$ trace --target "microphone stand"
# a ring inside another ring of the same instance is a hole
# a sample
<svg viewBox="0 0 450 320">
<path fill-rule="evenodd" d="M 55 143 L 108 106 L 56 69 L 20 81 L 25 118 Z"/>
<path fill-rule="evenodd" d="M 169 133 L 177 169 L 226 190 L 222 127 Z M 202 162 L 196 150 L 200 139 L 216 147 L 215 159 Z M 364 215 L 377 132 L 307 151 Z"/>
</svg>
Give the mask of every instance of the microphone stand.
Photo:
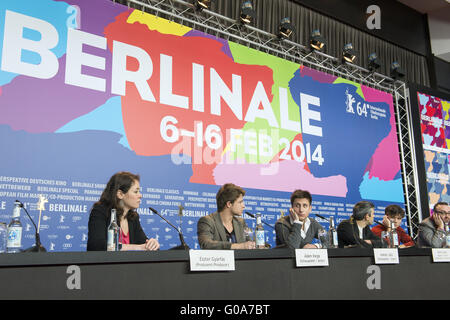
<svg viewBox="0 0 450 320">
<path fill-rule="evenodd" d="M 16 201 L 20 203 L 20 207 L 23 208 L 26 213 L 31 221 L 35 229 L 35 245 L 29 248 L 22 251 L 23 252 L 45 252 L 47 251 L 42 245 L 40 241 L 40 235 L 39 233 L 36 225 L 28 212 L 23 203 L 17 200 Z"/>
<path fill-rule="evenodd" d="M 261 222 L 266 225 L 273 229 L 274 230 L 276 229 L 271 225 L 267 223 L 261 219 Z M 256 217 L 252 214 L 248 212 L 246 212 L 244 213 L 253 218 L 254 218 Z"/>
<path fill-rule="evenodd" d="M 176 227 L 166 219 L 154 209 L 150 207 L 149 208 L 153 213 L 157 215 L 170 225 L 173 228 L 178 232 L 181 243 L 181 245 L 176 247 L 170 249 L 181 249 L 188 250 L 190 249 L 188 245 L 185 242 L 182 232 Z"/>
</svg>

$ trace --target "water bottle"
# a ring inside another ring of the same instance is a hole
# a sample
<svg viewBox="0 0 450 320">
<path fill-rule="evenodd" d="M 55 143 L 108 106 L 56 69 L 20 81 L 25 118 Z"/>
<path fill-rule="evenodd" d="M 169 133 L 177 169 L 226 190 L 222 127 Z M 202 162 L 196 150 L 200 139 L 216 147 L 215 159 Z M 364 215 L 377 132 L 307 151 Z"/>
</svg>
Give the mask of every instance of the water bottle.
<svg viewBox="0 0 450 320">
<path fill-rule="evenodd" d="M 338 246 L 338 238 L 337 231 L 335 227 L 334 217 L 330 217 L 328 235 L 328 248 L 337 248 Z"/>
<path fill-rule="evenodd" d="M 110 224 L 108 228 L 107 237 L 107 251 L 119 251 L 119 228 L 117 224 L 116 209 L 111 209 L 111 215 Z"/>
<path fill-rule="evenodd" d="M 6 223 L 0 223 L 0 253 L 4 253 L 6 252 L 7 240 L 7 227 Z"/>
<path fill-rule="evenodd" d="M 450 235 L 448 223 L 445 223 L 444 228 L 446 236 L 446 243 L 445 247 L 448 248 L 450 248 Z"/>
<path fill-rule="evenodd" d="M 390 248 L 397 248 L 399 245 L 398 234 L 394 224 L 394 222 L 390 221 Z"/>
<path fill-rule="evenodd" d="M 256 221 L 255 236 L 256 248 L 262 249 L 265 248 L 265 236 L 264 229 L 262 223 L 261 216 L 258 212 L 256 215 Z"/>
<path fill-rule="evenodd" d="M 16 201 L 15 200 L 12 219 L 8 227 L 7 234 L 8 232 L 7 245 L 7 253 L 16 253 L 21 251 L 22 243 L 22 225 L 20 221 L 20 212 L 21 208 L 20 206 L 20 202 Z"/>
<path fill-rule="evenodd" d="M 318 230 L 318 237 L 320 242 L 322 246 L 322 248 L 328 248 L 329 243 L 327 233 L 325 230 L 325 229 L 322 228 Z"/>
</svg>

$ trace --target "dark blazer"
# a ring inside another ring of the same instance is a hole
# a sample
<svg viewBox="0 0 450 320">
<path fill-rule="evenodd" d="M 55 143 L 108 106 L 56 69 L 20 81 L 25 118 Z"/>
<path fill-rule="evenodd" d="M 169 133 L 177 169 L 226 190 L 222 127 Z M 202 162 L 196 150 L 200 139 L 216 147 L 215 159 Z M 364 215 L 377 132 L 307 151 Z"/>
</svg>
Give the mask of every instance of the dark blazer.
<svg viewBox="0 0 450 320">
<path fill-rule="evenodd" d="M 303 248 L 307 244 L 311 243 L 314 238 L 318 238 L 318 231 L 323 228 L 320 223 L 313 219 L 309 217 L 310 223 L 310 227 L 309 227 L 305 238 L 301 238 L 301 225 L 296 223 L 291 224 L 289 215 L 279 218 L 275 224 L 276 238 L 276 246 L 286 245 L 288 248 L 295 249 Z"/>
<path fill-rule="evenodd" d="M 370 226 L 366 226 L 363 230 L 363 239 L 359 239 L 359 232 L 358 227 L 356 223 L 352 218 L 348 220 L 344 220 L 339 224 L 337 229 L 338 239 L 338 247 L 343 248 L 346 246 L 352 246 L 370 248 L 374 247 L 378 248 L 382 247 L 382 243 L 380 238 L 378 237 L 371 231 Z M 368 244 L 363 240 L 371 240 L 372 245 Z"/>
<path fill-rule="evenodd" d="M 107 251 L 107 230 L 110 223 L 111 213 L 104 205 L 94 205 L 90 213 L 88 227 L 88 232 L 87 251 Z M 139 216 L 132 218 L 127 217 L 129 230 L 130 244 L 143 244 L 148 239 L 140 225 Z"/>
<path fill-rule="evenodd" d="M 231 243 L 227 240 L 225 228 L 218 212 L 215 212 L 211 214 L 200 218 L 197 224 L 197 232 L 199 244 L 202 249 L 231 249 Z M 243 232 L 245 227 L 247 226 L 243 218 L 233 217 L 233 227 L 236 238 L 237 243 L 241 243 L 246 241 Z"/>
</svg>

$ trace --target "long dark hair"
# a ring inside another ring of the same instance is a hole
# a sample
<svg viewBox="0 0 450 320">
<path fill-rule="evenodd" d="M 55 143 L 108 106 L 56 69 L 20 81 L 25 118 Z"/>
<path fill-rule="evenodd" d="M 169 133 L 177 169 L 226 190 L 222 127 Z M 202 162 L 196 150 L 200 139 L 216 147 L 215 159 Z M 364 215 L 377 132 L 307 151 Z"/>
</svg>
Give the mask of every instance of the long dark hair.
<svg viewBox="0 0 450 320">
<path fill-rule="evenodd" d="M 123 213 L 123 208 L 119 204 L 120 199 L 117 197 L 117 193 L 120 189 L 123 193 L 127 193 L 131 187 L 136 181 L 140 181 L 139 175 L 131 174 L 133 173 L 122 171 L 124 172 L 119 172 L 113 175 L 108 182 L 99 200 L 93 205 L 101 205 L 105 206 L 108 210 L 109 213 L 113 207 L 115 208 L 117 213 L 117 220 L 119 223 Z M 134 210 L 130 210 L 127 215 L 128 218 L 133 218 L 137 216 L 137 212 Z"/>
</svg>

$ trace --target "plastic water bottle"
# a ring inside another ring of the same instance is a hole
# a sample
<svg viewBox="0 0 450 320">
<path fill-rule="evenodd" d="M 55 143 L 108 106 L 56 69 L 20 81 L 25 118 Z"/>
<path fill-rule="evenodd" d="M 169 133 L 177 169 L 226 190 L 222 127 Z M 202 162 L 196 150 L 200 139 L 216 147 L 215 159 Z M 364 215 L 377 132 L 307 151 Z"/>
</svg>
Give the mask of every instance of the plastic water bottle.
<svg viewBox="0 0 450 320">
<path fill-rule="evenodd" d="M 23 231 L 22 225 L 20 221 L 20 212 L 21 208 L 20 206 L 20 202 L 16 201 L 14 204 L 13 216 L 11 221 L 8 226 L 7 251 L 9 253 L 16 253 L 21 251 L 22 243 L 22 229 Z"/>
<path fill-rule="evenodd" d="M 110 224 L 108 228 L 107 236 L 107 251 L 119 251 L 119 228 L 117 224 L 116 209 L 111 209 L 111 215 Z"/>
<path fill-rule="evenodd" d="M 328 235 L 328 248 L 337 248 L 338 246 L 338 238 L 337 231 L 335 227 L 334 217 L 330 217 Z"/>
<path fill-rule="evenodd" d="M 394 224 L 395 223 L 391 221 L 390 224 L 390 247 L 393 248 L 397 248 L 399 245 L 398 234 Z"/>
<path fill-rule="evenodd" d="M 265 248 L 265 236 L 264 229 L 262 223 L 261 216 L 258 212 L 256 215 L 256 221 L 255 236 L 256 248 L 262 249 Z"/>
</svg>

